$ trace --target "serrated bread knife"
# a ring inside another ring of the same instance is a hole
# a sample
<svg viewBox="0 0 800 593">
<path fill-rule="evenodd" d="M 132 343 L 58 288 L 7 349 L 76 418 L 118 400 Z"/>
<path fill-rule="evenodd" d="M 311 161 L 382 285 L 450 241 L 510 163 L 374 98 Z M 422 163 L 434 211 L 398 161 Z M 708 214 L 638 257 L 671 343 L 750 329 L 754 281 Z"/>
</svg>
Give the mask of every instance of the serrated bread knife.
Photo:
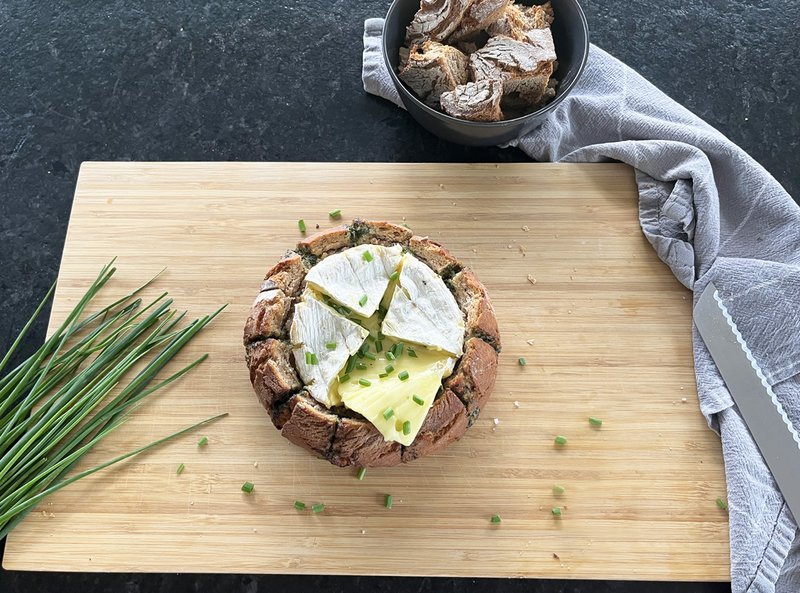
<svg viewBox="0 0 800 593">
<path fill-rule="evenodd" d="M 794 518 L 800 518 L 800 438 L 773 391 L 722 301 L 714 284 L 709 282 L 693 311 L 694 322 L 777 484 Z"/>
</svg>

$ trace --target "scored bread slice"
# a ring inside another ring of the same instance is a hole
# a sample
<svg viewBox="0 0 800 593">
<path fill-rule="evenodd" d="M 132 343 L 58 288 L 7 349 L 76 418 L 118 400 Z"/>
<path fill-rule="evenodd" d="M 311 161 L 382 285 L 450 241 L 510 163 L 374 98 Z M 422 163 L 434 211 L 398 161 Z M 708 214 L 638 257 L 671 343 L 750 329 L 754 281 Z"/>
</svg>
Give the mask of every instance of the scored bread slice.
<svg viewBox="0 0 800 593">
<path fill-rule="evenodd" d="M 285 438 L 337 466 L 391 466 L 407 462 L 437 451 L 460 438 L 477 417 L 488 398 L 495 381 L 500 341 L 495 314 L 488 293 L 473 272 L 464 266 L 440 244 L 426 237 L 414 236 L 406 227 L 386 222 L 355 220 L 352 224 L 323 231 L 300 241 L 295 252 L 290 252 L 268 272 L 262 285 L 264 296 L 257 297 L 246 323 L 244 332 L 245 356 L 254 390 L 259 401 L 268 412 L 271 420 Z M 414 441 L 408 447 L 393 441 L 386 441 L 374 425 L 357 413 L 339 406 L 328 409 L 313 399 L 297 373 L 289 339 L 287 319 L 291 319 L 294 305 L 305 287 L 304 277 L 313 262 L 358 244 L 401 245 L 445 280 L 466 320 L 464 353 L 456 363 L 453 373 L 444 381 Z M 287 300 L 291 305 L 286 313 Z"/>
<path fill-rule="evenodd" d="M 475 38 L 481 31 L 485 30 L 489 27 L 503 15 L 512 0 L 475 0 L 475 2 L 468 8 L 458 26 L 450 36 L 447 41 L 448 44 L 454 44 L 460 41 L 467 41 Z"/>
<path fill-rule="evenodd" d="M 546 92 L 553 70 L 556 56 L 551 34 L 549 29 L 539 29 L 531 32 L 537 43 L 519 41 L 507 36 L 491 37 L 485 46 L 470 56 L 470 66 L 474 80 L 496 79 L 502 81 L 504 100 L 508 99 L 514 106 L 534 106 L 540 103 Z"/>
<path fill-rule="evenodd" d="M 499 121 L 503 119 L 503 113 L 501 107 L 501 101 L 503 97 L 503 85 L 501 81 L 496 79 L 486 79 L 457 86 L 453 91 L 443 93 L 440 99 L 442 110 L 446 113 L 454 117 L 471 121 Z"/>
<path fill-rule="evenodd" d="M 459 85 L 467 82 L 469 71 L 469 58 L 456 48 L 433 41 L 425 41 L 411 46 L 406 64 L 398 75 L 425 104 L 434 107 L 438 107 L 441 94 L 447 91 L 451 91 Z"/>
<path fill-rule="evenodd" d="M 424 40 L 443 41 L 449 37 L 458 27 L 465 14 L 474 0 L 421 0 L 419 9 L 415 14 L 412 21 L 406 29 L 406 44 L 410 45 L 415 42 Z"/>
</svg>

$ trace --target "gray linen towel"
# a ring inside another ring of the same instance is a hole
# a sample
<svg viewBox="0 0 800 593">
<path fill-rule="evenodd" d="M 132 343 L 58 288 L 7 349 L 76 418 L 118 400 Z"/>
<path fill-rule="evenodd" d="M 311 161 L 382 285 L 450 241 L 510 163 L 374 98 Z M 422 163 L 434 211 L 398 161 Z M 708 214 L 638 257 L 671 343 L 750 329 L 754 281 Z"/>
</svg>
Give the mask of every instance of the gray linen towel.
<svg viewBox="0 0 800 593">
<path fill-rule="evenodd" d="M 511 143 L 537 161 L 582 162 L 622 161 L 634 167 L 639 191 L 639 217 L 643 232 L 660 257 L 680 281 L 698 297 L 707 283 L 713 279 L 731 314 L 796 428 L 800 423 L 800 209 L 772 176 L 726 137 L 661 92 L 632 69 L 593 45 L 587 67 L 578 85 L 539 129 Z M 710 426 L 721 435 L 726 472 L 730 518 L 732 592 L 800 593 L 800 537 L 796 537 L 797 527 L 700 337 L 692 327 L 699 405 Z M 384 64 L 380 48 L 383 19 L 367 19 L 364 27 L 363 82 L 366 91 L 402 105 Z"/>
</svg>

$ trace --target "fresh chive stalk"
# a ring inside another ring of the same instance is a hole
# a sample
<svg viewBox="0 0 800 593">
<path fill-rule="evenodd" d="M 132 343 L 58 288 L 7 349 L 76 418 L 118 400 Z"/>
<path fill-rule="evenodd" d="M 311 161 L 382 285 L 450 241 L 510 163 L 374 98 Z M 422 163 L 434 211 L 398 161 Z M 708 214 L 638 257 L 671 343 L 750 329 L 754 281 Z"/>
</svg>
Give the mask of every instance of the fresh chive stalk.
<svg viewBox="0 0 800 593">
<path fill-rule="evenodd" d="M 200 447 L 203 447 L 207 445 L 208 443 L 208 438 L 205 436 L 204 436 L 198 441 L 197 445 Z"/>
<path fill-rule="evenodd" d="M 148 396 L 168 386 L 206 359 L 206 354 L 164 379 L 158 375 L 187 343 L 220 313 L 223 308 L 180 327 L 185 315 L 172 309 L 172 301 L 165 292 L 146 305 L 137 295 L 154 281 L 157 276 L 116 301 L 92 313 L 87 313 L 91 302 L 116 272 L 112 261 L 104 267 L 62 323 L 38 350 L 0 378 L 0 539 L 7 535 L 37 503 L 50 494 L 80 479 L 198 428 L 225 415 L 215 416 L 76 474 L 68 475 L 86 453 L 125 422 L 133 410 Z M 24 336 L 53 293 L 52 287 L 0 362 L 0 372 L 4 371 Z"/>
<path fill-rule="evenodd" d="M 185 468 L 185 464 L 184 463 L 180 463 L 177 468 L 176 470 L 176 474 L 179 475 L 180 475 L 184 472 Z"/>
</svg>

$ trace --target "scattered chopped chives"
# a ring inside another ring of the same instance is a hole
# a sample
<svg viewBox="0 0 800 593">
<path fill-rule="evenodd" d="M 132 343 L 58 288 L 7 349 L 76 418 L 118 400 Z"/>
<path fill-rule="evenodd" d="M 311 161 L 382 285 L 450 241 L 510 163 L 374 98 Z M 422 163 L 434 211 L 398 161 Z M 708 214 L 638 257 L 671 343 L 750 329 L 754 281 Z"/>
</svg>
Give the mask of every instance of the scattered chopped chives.
<svg viewBox="0 0 800 593">
<path fill-rule="evenodd" d="M 499 515 L 495 514 L 496 515 L 492 515 L 491 519 L 491 523 L 496 524 L 497 524 L 501 523 L 501 519 Z"/>
<path fill-rule="evenodd" d="M 363 353 L 365 357 L 366 358 L 370 360 L 375 361 L 377 357 L 375 356 L 377 355 L 371 352 L 367 351 Z"/>
<path fill-rule="evenodd" d="M 362 379 L 359 379 L 359 384 L 364 387 L 368 387 L 371 386 L 371 382 L 368 380 L 364 378 L 360 378 Z"/>
<path fill-rule="evenodd" d="M 552 511 L 553 516 L 559 517 L 562 515 L 562 511 L 561 507 L 553 507 L 551 513 Z"/>
<path fill-rule="evenodd" d="M 564 445 L 568 442 L 567 441 L 566 437 L 559 435 L 555 437 L 554 442 L 557 445 Z"/>
<path fill-rule="evenodd" d="M 416 395 L 413 395 L 412 399 L 416 404 L 421 406 L 425 403 L 423 399 Z"/>
<path fill-rule="evenodd" d="M 328 213 L 330 218 L 334 219 L 338 219 L 341 218 L 341 213 L 342 213 L 341 209 L 337 209 L 333 210 Z"/>
<path fill-rule="evenodd" d="M 359 350 L 362 354 L 367 351 L 369 350 L 369 343 L 368 345 L 365 341 L 360 347 Z"/>
<path fill-rule="evenodd" d="M 390 365 L 386 365 L 385 370 L 386 373 L 389 374 L 393 372 L 395 370 L 393 365 L 389 364 Z"/>
<path fill-rule="evenodd" d="M 322 503 L 315 503 L 312 507 L 312 512 L 315 513 L 319 513 L 323 511 L 325 507 L 326 506 Z"/>
<path fill-rule="evenodd" d="M 377 339 L 379 340 L 383 340 L 386 336 L 380 331 L 378 331 L 377 334 Z"/>
<path fill-rule="evenodd" d="M 361 467 L 358 471 L 357 476 L 356 476 L 358 480 L 364 480 L 367 471 L 367 467 Z"/>
<path fill-rule="evenodd" d="M 184 463 L 180 463 L 177 468 L 176 473 L 178 475 L 182 474 L 185 469 L 185 467 Z"/>
<path fill-rule="evenodd" d="M 364 353 L 362 350 L 358 350 L 356 353 L 356 357 L 360 359 L 363 359 L 364 357 Z"/>
<path fill-rule="evenodd" d="M 728 510 L 728 504 L 723 498 L 719 497 L 716 500 L 716 504 L 721 510 L 726 511 Z"/>
<path fill-rule="evenodd" d="M 396 357 L 400 357 L 403 353 L 404 345 L 402 342 L 399 342 L 395 344 L 393 348 L 393 352 Z"/>
<path fill-rule="evenodd" d="M 521 366 L 526 366 L 526 362 L 525 358 L 521 357 L 518 360 L 518 364 Z"/>
<path fill-rule="evenodd" d="M 346 374 L 340 376 L 338 380 L 339 382 L 340 383 L 344 383 L 350 380 L 350 375 L 346 373 Z"/>
<path fill-rule="evenodd" d="M 201 447 L 206 446 L 208 443 L 208 438 L 205 436 L 204 436 L 198 441 L 197 445 Z"/>
<path fill-rule="evenodd" d="M 357 362 L 359 363 L 356 363 L 355 368 L 358 370 L 367 370 L 367 368 L 368 368 L 366 364 L 361 362 Z"/>
<path fill-rule="evenodd" d="M 392 408 L 388 408 L 382 413 L 384 420 L 388 420 L 394 415 L 394 411 Z"/>
<path fill-rule="evenodd" d="M 589 417 L 588 420 L 591 426 L 596 427 L 601 427 L 603 423 L 602 419 L 595 417 Z"/>
<path fill-rule="evenodd" d="M 402 427 L 402 431 L 404 435 L 409 435 L 411 431 L 411 425 L 410 421 L 406 420 L 403 424 Z"/>
<path fill-rule="evenodd" d="M 306 351 L 305 354 L 305 358 L 306 364 L 310 365 L 314 365 L 318 364 L 318 360 L 316 354 L 312 353 L 313 352 Z"/>
<path fill-rule="evenodd" d="M 392 508 L 393 503 L 393 499 L 392 495 L 386 493 L 384 503 L 385 508 L 390 509 Z"/>
<path fill-rule="evenodd" d="M 307 229 L 305 221 L 303 219 L 299 219 L 301 220 L 298 220 L 298 227 L 301 233 L 305 233 Z"/>
<path fill-rule="evenodd" d="M 407 348 L 407 353 L 409 357 L 413 358 L 417 358 L 418 356 L 415 350 L 411 348 Z"/>
<path fill-rule="evenodd" d="M 554 495 L 559 496 L 565 493 L 565 489 L 563 486 L 559 485 L 554 485 L 552 489 Z"/>
<path fill-rule="evenodd" d="M 359 304 L 361 307 L 365 306 L 368 300 L 368 297 L 365 293 L 359 300 Z"/>
<path fill-rule="evenodd" d="M 390 281 L 394 281 L 398 280 L 399 276 L 400 275 L 398 271 L 394 271 L 389 277 Z"/>
<path fill-rule="evenodd" d="M 392 350 L 388 350 L 390 351 L 387 351 L 386 356 L 387 360 L 393 361 L 396 360 L 396 357 Z"/>
<path fill-rule="evenodd" d="M 374 342 L 376 341 L 376 337 L 372 334 L 371 333 L 367 335 L 366 339 L 372 342 Z"/>
<path fill-rule="evenodd" d="M 254 484 L 248 481 L 241 486 L 241 490 L 246 493 L 251 493 L 254 489 Z"/>
<path fill-rule="evenodd" d="M 404 381 L 408 379 L 409 378 L 409 374 L 408 371 L 402 371 L 398 374 L 398 378 L 402 381 Z"/>
<path fill-rule="evenodd" d="M 384 372 L 385 373 L 381 373 L 378 375 L 380 379 L 385 378 L 389 376 L 389 374 Z"/>
<path fill-rule="evenodd" d="M 381 341 L 379 340 L 375 342 L 375 346 L 376 352 L 382 352 L 383 350 L 383 345 Z"/>
<path fill-rule="evenodd" d="M 337 346 L 336 342 L 327 342 L 326 345 L 325 344 L 327 350 L 334 350 L 338 347 Z"/>
<path fill-rule="evenodd" d="M 294 508 L 298 510 L 305 510 L 306 508 L 306 504 L 301 501 L 297 500 L 294 503 Z"/>
<path fill-rule="evenodd" d="M 363 252 L 363 259 L 367 262 L 371 262 L 373 261 L 373 257 L 370 251 L 368 250 L 367 250 Z"/>
<path fill-rule="evenodd" d="M 356 359 L 352 357 L 350 357 L 347 362 L 346 366 L 345 367 L 345 374 L 348 374 L 352 372 L 356 365 Z"/>
</svg>

